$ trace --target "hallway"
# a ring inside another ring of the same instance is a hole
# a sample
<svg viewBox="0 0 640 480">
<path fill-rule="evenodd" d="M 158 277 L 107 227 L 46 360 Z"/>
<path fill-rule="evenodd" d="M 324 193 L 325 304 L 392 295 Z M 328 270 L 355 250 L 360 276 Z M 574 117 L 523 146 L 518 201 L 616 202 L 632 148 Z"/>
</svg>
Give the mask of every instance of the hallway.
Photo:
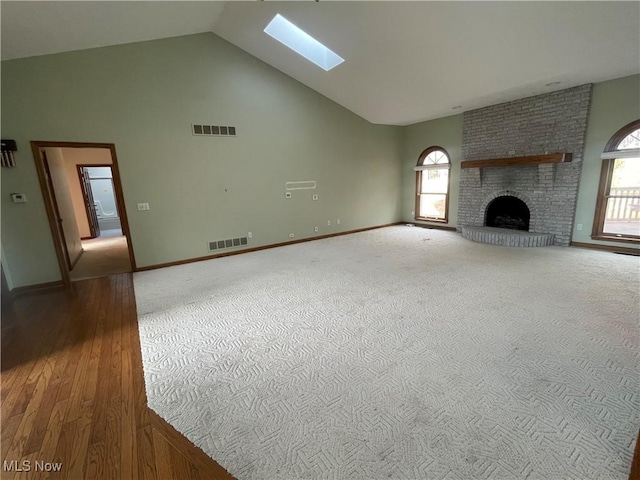
<svg viewBox="0 0 640 480">
<path fill-rule="evenodd" d="M 122 235 L 121 230 L 104 231 L 101 236 L 97 238 L 82 241 L 83 252 L 80 258 L 70 274 L 71 280 L 74 281 L 111 275 L 130 272 L 132 271 L 128 250 L 126 237 Z M 116 235 L 110 236 L 111 231 Z"/>
</svg>

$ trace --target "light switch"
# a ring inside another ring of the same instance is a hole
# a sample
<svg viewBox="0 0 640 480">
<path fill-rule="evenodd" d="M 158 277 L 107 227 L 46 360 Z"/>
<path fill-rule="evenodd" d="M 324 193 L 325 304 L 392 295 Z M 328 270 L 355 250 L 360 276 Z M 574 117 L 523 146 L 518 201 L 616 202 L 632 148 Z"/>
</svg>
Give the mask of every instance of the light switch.
<svg viewBox="0 0 640 480">
<path fill-rule="evenodd" d="M 140 211 L 145 211 L 150 209 L 149 204 L 150 203 L 138 203 L 137 205 L 137 209 Z"/>
</svg>

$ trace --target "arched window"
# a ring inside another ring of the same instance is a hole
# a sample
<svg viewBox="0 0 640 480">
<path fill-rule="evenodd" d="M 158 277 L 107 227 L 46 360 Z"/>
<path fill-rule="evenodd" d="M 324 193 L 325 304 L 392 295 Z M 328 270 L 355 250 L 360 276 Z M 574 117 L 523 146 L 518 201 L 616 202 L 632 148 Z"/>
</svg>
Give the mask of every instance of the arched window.
<svg viewBox="0 0 640 480">
<path fill-rule="evenodd" d="M 440 222 L 447 222 L 448 215 L 449 179 L 450 159 L 446 151 L 442 147 L 432 146 L 422 152 L 415 168 L 416 172 L 416 194 L 415 219 Z"/>
<path fill-rule="evenodd" d="M 592 235 L 592 239 L 632 242 L 640 242 L 640 119 L 621 128 L 608 142 L 601 157 L 603 161 Z"/>
</svg>

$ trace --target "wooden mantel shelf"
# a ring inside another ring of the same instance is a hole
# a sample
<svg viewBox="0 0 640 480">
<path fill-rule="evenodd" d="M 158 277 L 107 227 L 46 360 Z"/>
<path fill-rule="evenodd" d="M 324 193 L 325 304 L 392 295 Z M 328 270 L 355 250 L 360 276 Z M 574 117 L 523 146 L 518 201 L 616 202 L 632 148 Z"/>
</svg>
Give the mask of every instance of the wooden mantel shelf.
<svg viewBox="0 0 640 480">
<path fill-rule="evenodd" d="M 461 168 L 474 168 L 495 167 L 516 166 L 537 165 L 549 163 L 560 163 L 571 162 L 572 158 L 572 153 L 556 153 L 554 154 L 550 154 L 530 156 L 501 158 L 484 160 L 479 160 L 461 161 Z"/>
</svg>

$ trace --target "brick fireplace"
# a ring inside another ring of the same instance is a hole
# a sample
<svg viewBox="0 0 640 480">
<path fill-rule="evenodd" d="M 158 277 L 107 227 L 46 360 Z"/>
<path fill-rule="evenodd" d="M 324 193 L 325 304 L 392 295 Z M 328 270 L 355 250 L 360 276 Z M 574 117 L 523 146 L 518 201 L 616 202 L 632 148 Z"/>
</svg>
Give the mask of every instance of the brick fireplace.
<svg viewBox="0 0 640 480">
<path fill-rule="evenodd" d="M 481 162 L 473 162 L 474 167 L 461 169 L 458 227 L 470 227 L 497 226 L 487 224 L 488 210 L 495 200 L 501 197 L 513 197 L 523 202 L 529 214 L 527 231 L 553 235 L 553 244 L 566 246 L 570 244 L 576 205 L 592 86 L 589 84 L 463 113 L 462 162 L 486 160 L 486 164 Z M 496 166 L 491 164 L 490 160 L 512 157 L 541 156 L 552 153 L 562 153 L 571 154 L 570 161 L 537 164 L 517 163 L 507 166 Z M 510 220 L 503 215 L 502 223 L 515 222 L 514 215 Z"/>
</svg>

